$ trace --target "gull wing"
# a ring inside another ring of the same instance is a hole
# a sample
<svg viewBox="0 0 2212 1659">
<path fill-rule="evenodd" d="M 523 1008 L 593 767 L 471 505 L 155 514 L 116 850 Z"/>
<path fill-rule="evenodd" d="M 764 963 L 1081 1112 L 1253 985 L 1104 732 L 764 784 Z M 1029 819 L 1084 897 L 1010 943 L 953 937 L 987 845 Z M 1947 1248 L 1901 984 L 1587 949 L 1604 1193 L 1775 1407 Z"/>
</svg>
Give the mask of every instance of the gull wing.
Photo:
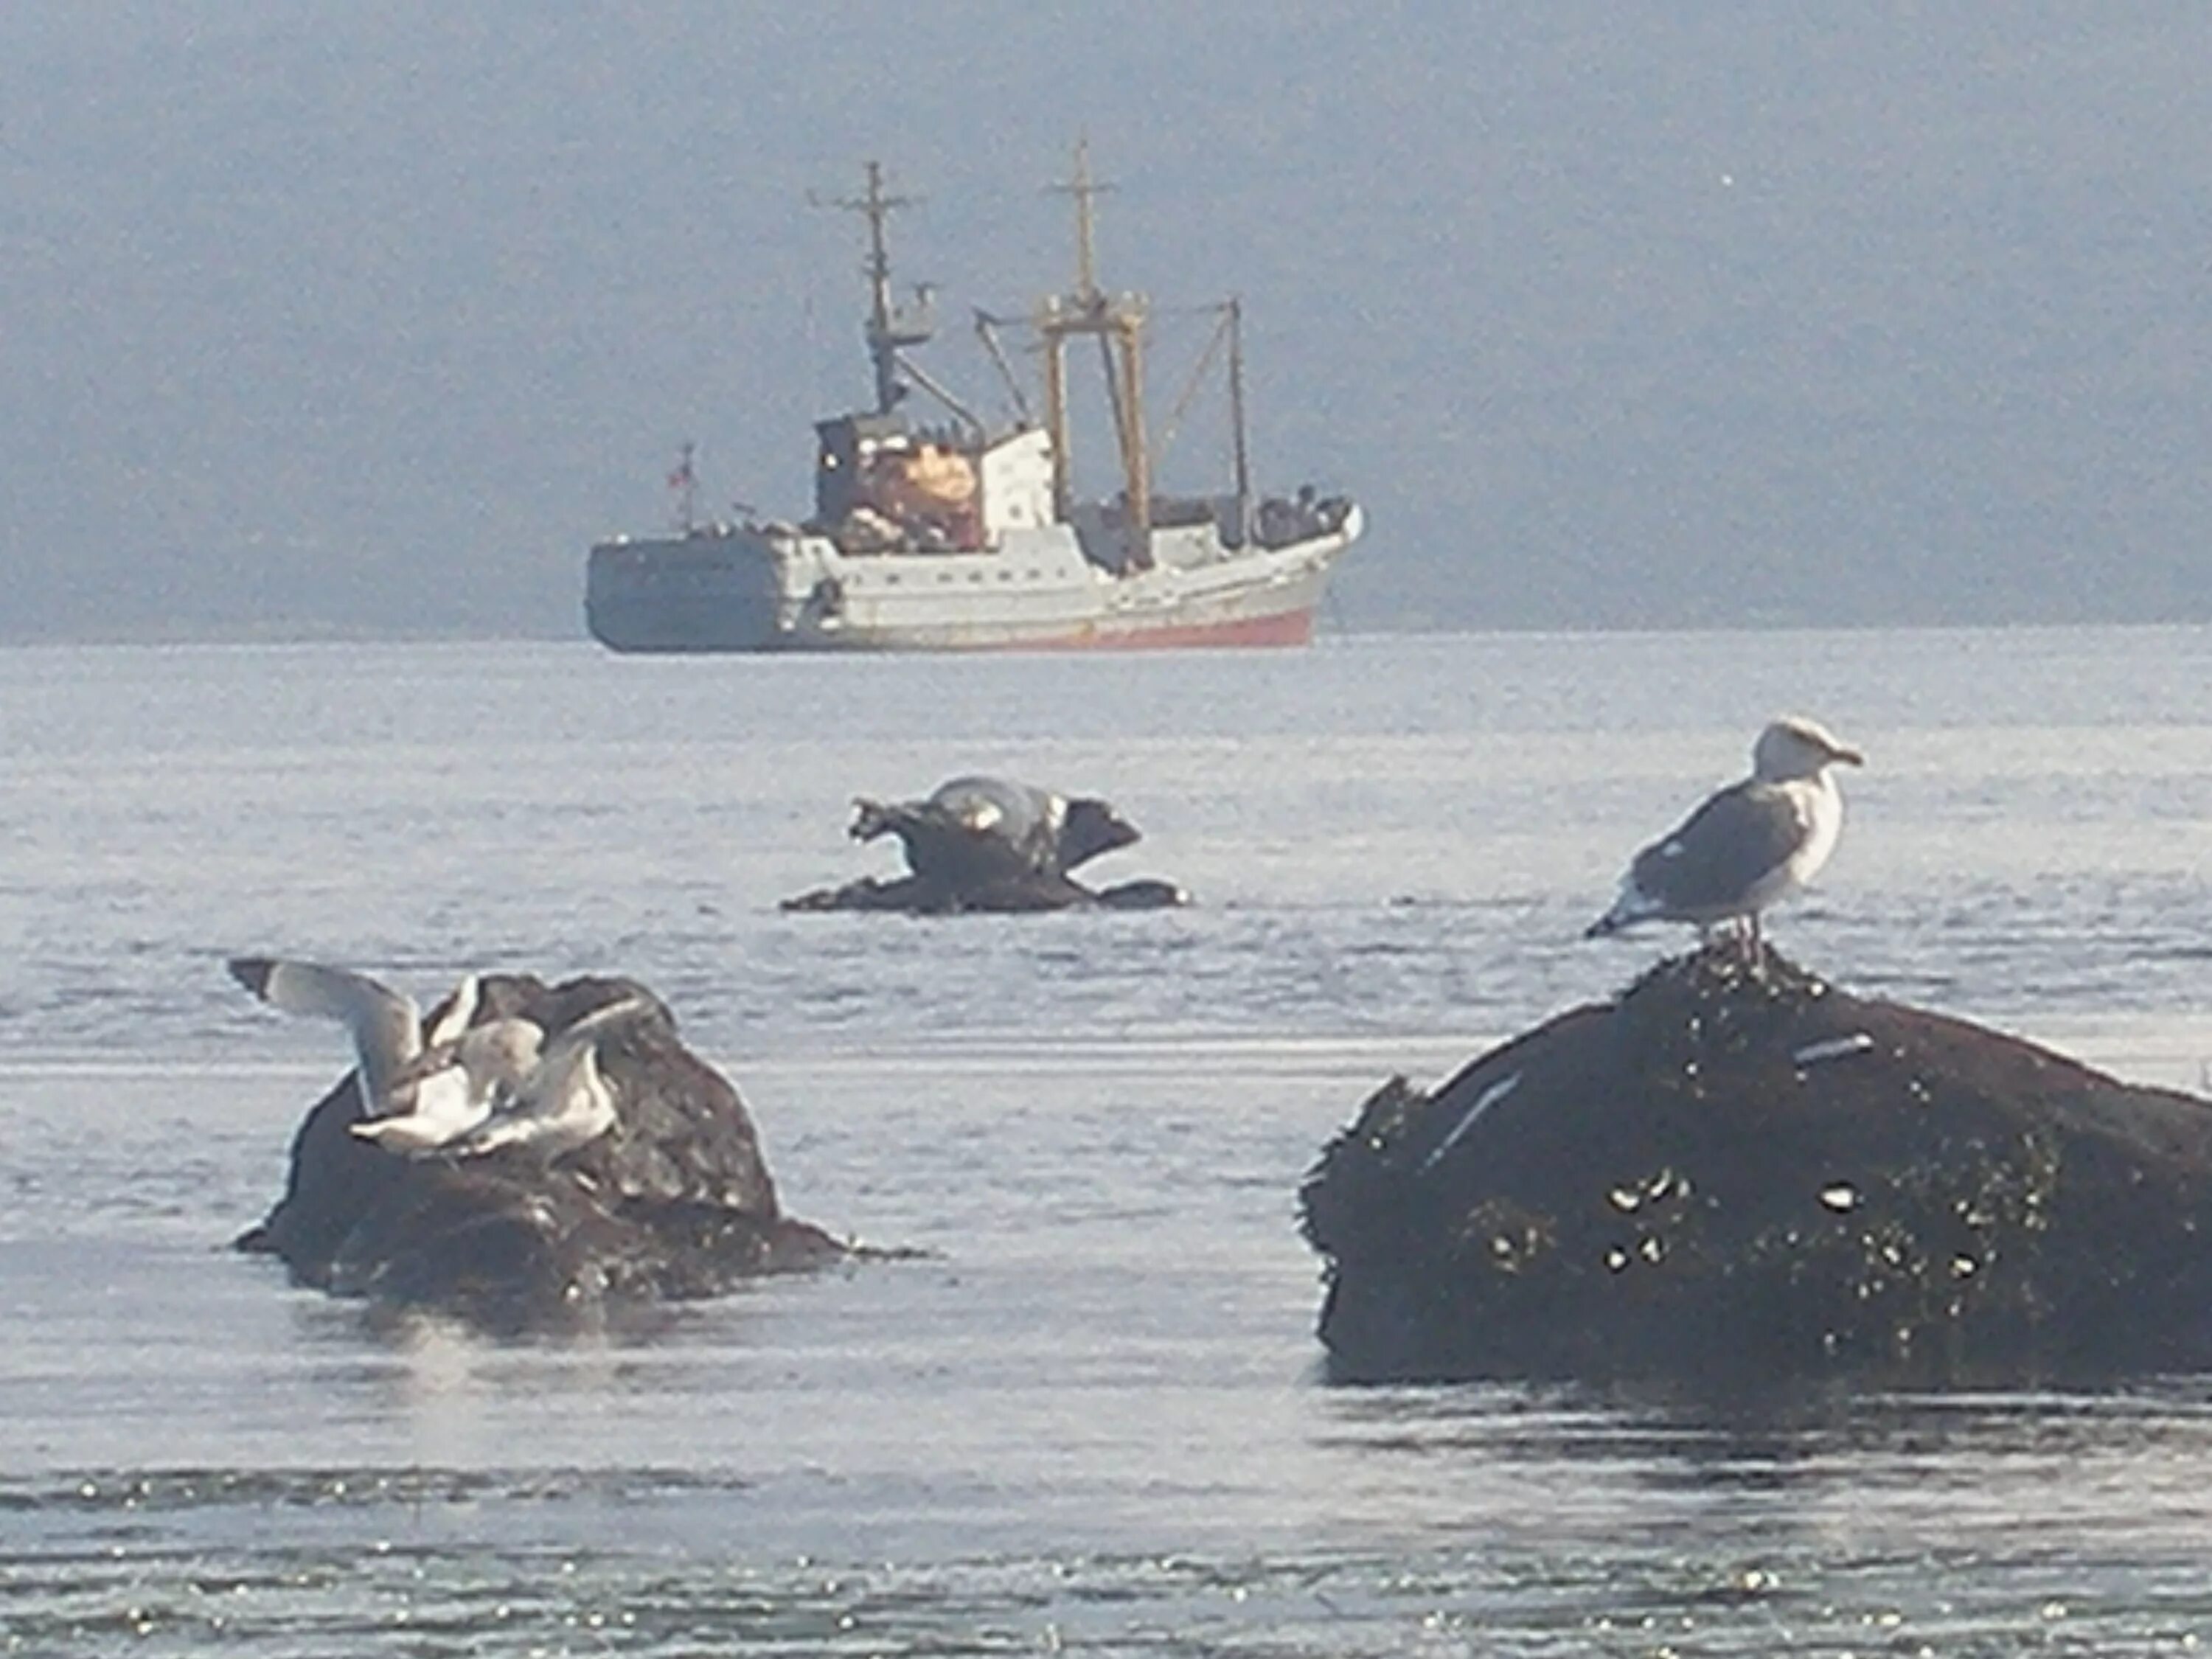
<svg viewBox="0 0 2212 1659">
<path fill-rule="evenodd" d="M 1631 866 L 1631 879 L 1638 893 L 1664 914 L 1693 918 L 1700 913 L 1723 912 L 1741 902 L 1759 880 L 1784 864 L 1801 845 L 1809 828 L 1802 806 L 1793 790 L 1753 779 L 1737 783 L 1710 797 L 1674 831 L 1638 853 Z"/>
<path fill-rule="evenodd" d="M 319 963 L 266 957 L 239 957 L 228 963 L 232 975 L 262 1000 L 288 1013 L 337 1020 L 347 1026 L 354 1037 L 364 1095 L 372 1110 L 380 1110 L 398 1072 L 422 1050 L 421 1017 L 413 999 L 365 975 Z"/>
</svg>

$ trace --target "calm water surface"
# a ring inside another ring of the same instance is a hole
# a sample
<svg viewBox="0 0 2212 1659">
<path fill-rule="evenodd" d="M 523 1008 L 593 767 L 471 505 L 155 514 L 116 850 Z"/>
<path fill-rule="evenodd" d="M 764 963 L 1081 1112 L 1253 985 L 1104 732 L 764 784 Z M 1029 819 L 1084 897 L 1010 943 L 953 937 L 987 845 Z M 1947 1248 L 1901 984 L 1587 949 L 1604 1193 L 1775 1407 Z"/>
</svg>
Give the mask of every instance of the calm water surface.
<svg viewBox="0 0 2212 1659">
<path fill-rule="evenodd" d="M 1519 1387 L 1344 1390 L 1316 1379 L 1316 1267 L 1294 1235 L 1295 1186 L 1322 1142 L 1391 1072 L 1434 1079 L 1502 1034 L 1622 984 L 1668 940 L 1580 943 L 1628 851 L 1729 775 L 1770 714 L 1812 711 L 1871 752 L 1835 865 L 1775 929 L 1785 950 L 1855 988 L 1919 1000 L 2062 1046 L 2135 1079 L 2198 1088 L 2212 1060 L 2212 630 L 1341 640 L 1308 653 L 1109 660 L 630 661 L 570 645 L 0 651 L 0 1645 L 17 1653 L 478 1654 L 1371 1654 L 2181 1653 L 2212 1634 L 2212 1382 L 2178 1378 L 2104 1396 L 1817 1397 L 1735 1404 Z M 795 1212 L 926 1259 L 799 1280 L 556 1338 L 509 1342 L 305 1294 L 222 1245 L 273 1199 L 298 1113 L 346 1064 L 342 1038 L 253 1006 L 221 969 L 238 950 L 315 953 L 436 994 L 466 967 L 635 973 L 673 1003 L 694 1045 L 740 1083 Z M 977 768 L 1112 796 L 1148 833 L 1097 873 L 1177 878 L 1202 900 L 1183 914 L 954 920 L 778 915 L 778 896 L 890 864 L 841 836 L 852 793 L 908 793 Z"/>
</svg>

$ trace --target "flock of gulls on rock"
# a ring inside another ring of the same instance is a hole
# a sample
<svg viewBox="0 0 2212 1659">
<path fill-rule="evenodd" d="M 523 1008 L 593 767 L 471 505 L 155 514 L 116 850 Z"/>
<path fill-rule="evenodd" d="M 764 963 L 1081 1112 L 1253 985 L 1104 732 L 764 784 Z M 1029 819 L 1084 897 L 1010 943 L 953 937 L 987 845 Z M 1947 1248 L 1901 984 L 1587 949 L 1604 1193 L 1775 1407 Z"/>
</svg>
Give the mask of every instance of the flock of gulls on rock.
<svg viewBox="0 0 2212 1659">
<path fill-rule="evenodd" d="M 597 1064 L 599 1042 L 638 1018 L 663 1012 L 649 996 L 631 994 L 550 1033 L 535 1022 L 484 1007 L 477 975 L 466 975 L 427 1029 L 414 1000 L 366 975 L 310 962 L 255 957 L 231 960 L 230 972 L 262 1001 L 289 1013 L 337 1021 L 353 1035 L 363 1114 L 352 1134 L 402 1158 L 467 1158 L 507 1151 L 551 1162 L 597 1139 L 617 1123 L 617 1104 Z M 1711 795 L 1674 830 L 1634 855 L 1613 904 L 1586 932 L 1592 938 L 1655 920 L 1693 924 L 1707 939 L 1725 933 L 1759 950 L 1760 913 L 1805 885 L 1832 854 L 1841 827 L 1843 801 L 1830 768 L 1863 758 L 1812 720 L 1790 716 L 1770 724 L 1756 739 L 1751 775 Z M 955 778 L 919 802 L 858 801 L 850 834 L 860 842 L 894 835 L 903 843 L 915 880 L 957 889 L 1036 877 L 1061 881 L 1076 865 L 1139 840 L 1139 832 L 1103 800 L 1071 798 L 991 777 Z"/>
<path fill-rule="evenodd" d="M 474 1157 L 514 1148 L 550 1162 L 597 1139 L 617 1123 L 616 1104 L 596 1062 L 599 1041 L 614 1030 L 659 1011 L 645 996 L 630 996 L 571 1022 L 551 1038 L 534 1020 L 496 1015 L 472 1024 L 481 1009 L 481 980 L 467 974 L 427 1032 L 415 1000 L 367 975 L 309 962 L 241 957 L 228 963 L 232 975 L 262 1000 L 289 1013 L 338 1020 L 353 1036 L 365 1117 L 349 1126 L 353 1134 L 403 1157 Z"/>
</svg>

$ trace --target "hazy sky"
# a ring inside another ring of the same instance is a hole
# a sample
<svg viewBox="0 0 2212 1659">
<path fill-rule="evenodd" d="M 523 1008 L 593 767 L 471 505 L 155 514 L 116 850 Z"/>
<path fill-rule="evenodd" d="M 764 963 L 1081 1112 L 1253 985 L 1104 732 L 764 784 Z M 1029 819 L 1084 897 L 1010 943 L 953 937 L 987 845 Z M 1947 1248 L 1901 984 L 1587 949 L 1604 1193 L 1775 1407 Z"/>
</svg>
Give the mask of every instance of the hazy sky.
<svg viewBox="0 0 2212 1659">
<path fill-rule="evenodd" d="M 607 532 L 658 528 L 676 443 L 696 438 L 710 499 L 804 509 L 814 416 L 865 398 L 855 226 L 805 198 L 852 188 L 870 155 L 927 201 L 895 227 L 902 275 L 943 284 L 945 315 L 1018 307 L 1067 274 L 1066 205 L 1042 192 L 1080 130 L 1117 188 L 1100 226 L 1107 277 L 1169 304 L 1243 295 L 1261 474 L 1356 493 L 1371 525 L 1337 583 L 1340 621 L 1520 626 L 2212 617 L 2212 9 L 2197 3 L 1970 6 L 1741 0 L 1326 6 L 1259 0 L 1108 4 L 319 3 L 317 0 L 8 0 L 0 14 L 0 637 L 162 633 L 577 633 L 585 548 Z M 1203 337 L 1164 325 L 1154 386 L 1171 389 Z M 931 361 L 979 392 L 987 378 L 955 330 Z"/>
</svg>

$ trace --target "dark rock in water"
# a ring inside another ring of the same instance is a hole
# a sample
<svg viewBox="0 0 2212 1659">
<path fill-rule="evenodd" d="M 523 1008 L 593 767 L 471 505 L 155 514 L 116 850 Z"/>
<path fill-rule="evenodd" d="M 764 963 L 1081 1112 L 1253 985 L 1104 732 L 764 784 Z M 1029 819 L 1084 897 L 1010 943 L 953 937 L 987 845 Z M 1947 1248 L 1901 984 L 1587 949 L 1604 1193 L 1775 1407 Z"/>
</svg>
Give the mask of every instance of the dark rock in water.
<svg viewBox="0 0 2212 1659">
<path fill-rule="evenodd" d="M 264 1222 L 237 1240 L 238 1249 L 281 1256 L 297 1280 L 337 1292 L 441 1307 L 501 1322 L 524 1322 L 612 1299 L 684 1297 L 714 1294 L 748 1277 L 846 1261 L 852 1250 L 819 1229 L 783 1214 L 747 1110 L 731 1084 L 684 1047 L 666 1010 L 654 999 L 654 1013 L 619 1026 L 599 1042 L 599 1063 L 618 1109 L 615 1129 L 551 1164 L 525 1150 L 461 1160 L 397 1156 L 350 1133 L 362 1105 L 351 1073 L 311 1109 L 295 1136 L 287 1191 Z M 625 979 L 579 979 L 550 988 L 532 976 L 484 975 L 477 1020 L 520 1014 L 555 1032 L 594 1010 L 646 991 Z"/>
<path fill-rule="evenodd" d="M 914 915 L 1036 912 L 1074 908 L 1152 909 L 1187 905 L 1189 894 L 1172 883 L 1144 878 L 1097 890 L 1074 880 L 1069 872 L 1097 855 L 1138 842 L 1141 834 L 1109 804 L 1095 798 L 1070 798 L 1004 780 L 975 776 L 952 779 L 922 800 L 892 804 L 858 799 L 849 835 L 862 842 L 890 835 L 900 841 L 911 873 L 896 879 L 864 878 L 783 900 L 786 911 L 890 911 Z"/>
<path fill-rule="evenodd" d="M 1090 902 L 1097 908 L 1117 910 L 1146 910 L 1187 907 L 1192 901 L 1188 891 L 1176 884 L 1157 878 L 1136 878 L 1099 890 L 1090 895 Z"/>
<path fill-rule="evenodd" d="M 1187 890 L 1170 882 L 1143 878 L 1095 890 L 1064 875 L 1038 874 L 964 885 L 913 874 L 888 881 L 865 878 L 833 888 L 816 890 L 782 901 L 780 908 L 789 912 L 881 911 L 921 915 L 968 914 L 1009 914 L 1086 908 L 1144 910 L 1185 907 L 1192 902 Z"/>
<path fill-rule="evenodd" d="M 1954 1018 L 1838 991 L 1770 952 L 1755 969 L 1725 945 L 1662 964 L 1611 1004 L 1577 1008 L 1479 1059 L 1431 1094 L 1394 1079 L 1326 1150 L 1302 1189 L 1304 1231 L 1329 1264 L 1320 1331 L 1334 1375 L 1346 1380 L 1647 1376 L 1729 1388 L 1830 1376 L 1876 1382 L 2013 1385 L 2212 1366 L 2212 1102 L 2127 1085 L 2039 1048 Z"/>
</svg>

